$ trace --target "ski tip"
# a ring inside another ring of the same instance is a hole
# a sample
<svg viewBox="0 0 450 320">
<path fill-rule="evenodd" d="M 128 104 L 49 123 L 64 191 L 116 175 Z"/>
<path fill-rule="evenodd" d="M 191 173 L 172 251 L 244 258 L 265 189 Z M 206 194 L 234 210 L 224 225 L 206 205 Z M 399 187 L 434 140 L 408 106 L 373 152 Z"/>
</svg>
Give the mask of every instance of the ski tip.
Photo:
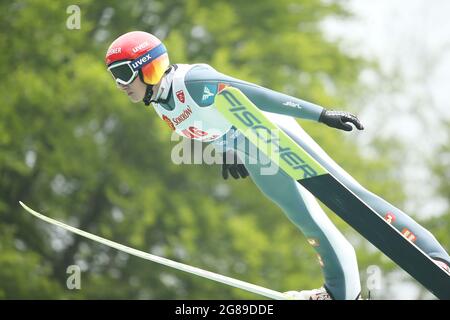
<svg viewBox="0 0 450 320">
<path fill-rule="evenodd" d="M 22 207 L 23 208 L 28 211 L 29 207 L 26 205 L 21 201 L 19 201 L 19 203 Z"/>
<path fill-rule="evenodd" d="M 29 213 L 36 216 L 39 216 L 40 214 L 29 207 L 21 201 L 19 201 L 19 203 L 22 207 L 24 209 Z"/>
</svg>

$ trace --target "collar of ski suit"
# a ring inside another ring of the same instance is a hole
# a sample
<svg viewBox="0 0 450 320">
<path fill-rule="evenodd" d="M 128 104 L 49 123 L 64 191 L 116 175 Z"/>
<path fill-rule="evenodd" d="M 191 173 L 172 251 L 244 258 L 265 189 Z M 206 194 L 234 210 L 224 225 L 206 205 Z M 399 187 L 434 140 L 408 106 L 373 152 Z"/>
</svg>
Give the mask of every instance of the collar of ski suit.
<svg viewBox="0 0 450 320">
<path fill-rule="evenodd" d="M 153 87 L 153 93 L 151 97 L 150 102 L 154 102 L 165 101 L 168 99 L 173 80 L 174 75 L 177 68 L 177 66 L 175 65 L 171 65 L 168 70 L 167 70 L 159 83 Z"/>
</svg>

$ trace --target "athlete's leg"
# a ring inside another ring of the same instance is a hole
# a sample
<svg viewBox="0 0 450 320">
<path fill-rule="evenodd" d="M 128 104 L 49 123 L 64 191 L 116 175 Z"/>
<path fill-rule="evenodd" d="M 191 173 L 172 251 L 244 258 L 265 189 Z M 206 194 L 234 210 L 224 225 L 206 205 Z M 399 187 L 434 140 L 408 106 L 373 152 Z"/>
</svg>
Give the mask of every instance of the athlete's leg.
<svg viewBox="0 0 450 320">
<path fill-rule="evenodd" d="M 250 161 L 249 148 L 250 143 L 245 139 L 239 139 L 239 143 L 235 146 L 239 156 L 243 161 L 251 177 L 261 191 L 279 206 L 293 223 L 297 226 L 310 241 L 322 260 L 326 288 L 335 299 L 356 299 L 361 290 L 356 256 L 353 248 L 328 218 L 312 195 L 298 183 L 281 170 L 277 170 L 275 174 L 264 174 L 262 168 L 269 160 L 263 154 L 259 154 L 259 161 Z"/>
<path fill-rule="evenodd" d="M 441 246 L 432 234 L 421 226 L 409 216 L 383 199 L 364 188 L 327 155 L 320 147 L 301 127 L 293 118 L 281 115 L 266 113 L 268 117 L 318 161 L 323 166 L 334 176 L 365 202 L 382 217 L 389 220 L 393 226 L 412 240 L 420 248 L 431 257 L 437 260 L 444 261 L 450 265 L 450 257 L 443 247 Z"/>
</svg>

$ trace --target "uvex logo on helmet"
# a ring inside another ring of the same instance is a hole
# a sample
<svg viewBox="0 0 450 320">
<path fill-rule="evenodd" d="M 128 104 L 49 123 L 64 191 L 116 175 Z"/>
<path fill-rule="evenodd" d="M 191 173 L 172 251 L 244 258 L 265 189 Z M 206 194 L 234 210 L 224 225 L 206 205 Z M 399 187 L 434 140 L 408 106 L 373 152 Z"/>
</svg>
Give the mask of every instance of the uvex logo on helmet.
<svg viewBox="0 0 450 320">
<path fill-rule="evenodd" d="M 149 43 L 146 41 L 142 43 L 133 48 L 132 47 L 132 52 L 135 53 L 136 53 L 141 50 L 147 47 L 148 45 L 149 47 Z"/>
<path fill-rule="evenodd" d="M 147 54 L 134 61 L 133 62 L 131 65 L 134 70 L 137 70 L 141 68 L 147 64 L 152 61 L 150 53 L 147 53 Z"/>
</svg>

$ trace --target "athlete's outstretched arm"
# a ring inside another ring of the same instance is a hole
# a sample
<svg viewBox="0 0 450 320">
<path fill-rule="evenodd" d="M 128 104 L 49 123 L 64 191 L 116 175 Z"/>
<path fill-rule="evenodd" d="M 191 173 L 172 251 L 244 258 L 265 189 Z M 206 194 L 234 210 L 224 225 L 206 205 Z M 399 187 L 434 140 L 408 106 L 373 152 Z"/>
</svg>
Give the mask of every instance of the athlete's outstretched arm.
<svg viewBox="0 0 450 320">
<path fill-rule="evenodd" d="M 282 114 L 304 119 L 321 122 L 331 127 L 347 131 L 351 131 L 353 127 L 349 124 L 353 124 L 357 129 L 362 130 L 363 126 L 357 117 L 347 112 L 328 110 L 323 107 L 294 97 L 225 75 L 217 71 L 210 66 L 206 65 L 198 65 L 190 71 L 186 79 L 186 84 L 190 93 L 198 101 L 200 106 L 204 102 L 206 107 L 213 100 L 207 98 L 211 88 L 218 88 L 225 85 L 229 85 L 239 89 L 260 109 L 267 112 Z M 208 91 L 204 90 L 208 87 Z"/>
<path fill-rule="evenodd" d="M 358 130 L 363 130 L 363 126 L 357 117 L 345 111 L 338 111 L 328 110 L 323 107 L 294 97 L 271 90 L 266 88 L 245 83 L 236 82 L 232 84 L 238 88 L 257 106 L 262 110 L 268 112 L 289 115 L 297 118 L 301 118 L 321 122 L 331 127 L 347 131 L 351 131 L 353 127 L 349 124 L 353 124 Z"/>
</svg>

